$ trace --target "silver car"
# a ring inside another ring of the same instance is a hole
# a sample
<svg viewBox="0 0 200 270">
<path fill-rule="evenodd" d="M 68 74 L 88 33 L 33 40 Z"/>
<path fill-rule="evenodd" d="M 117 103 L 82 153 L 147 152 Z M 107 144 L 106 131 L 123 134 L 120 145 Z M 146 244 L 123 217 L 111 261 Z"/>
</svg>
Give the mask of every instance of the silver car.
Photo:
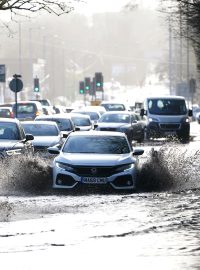
<svg viewBox="0 0 200 270">
<path fill-rule="evenodd" d="M 134 191 L 136 187 L 136 179 L 138 164 L 138 160 L 137 156 L 143 154 L 144 150 L 138 149 L 133 150 L 129 143 L 125 134 L 120 132 L 84 131 L 78 131 L 69 135 L 60 151 L 53 146 L 48 149 L 51 154 L 57 154 L 53 162 L 53 188 L 64 189 L 72 189 L 76 187 L 89 185 L 107 187 L 117 190 L 125 190 Z"/>
</svg>

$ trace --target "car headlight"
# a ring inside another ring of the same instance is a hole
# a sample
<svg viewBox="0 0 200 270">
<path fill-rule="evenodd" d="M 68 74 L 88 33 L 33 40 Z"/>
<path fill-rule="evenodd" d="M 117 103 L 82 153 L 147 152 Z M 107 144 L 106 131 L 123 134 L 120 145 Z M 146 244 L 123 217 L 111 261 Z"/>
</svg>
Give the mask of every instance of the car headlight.
<svg viewBox="0 0 200 270">
<path fill-rule="evenodd" d="M 60 168 L 67 171 L 72 172 L 74 171 L 74 168 L 68 164 L 60 162 L 56 162 L 55 165 L 56 163 L 56 167 Z"/>
<path fill-rule="evenodd" d="M 189 123 L 189 119 L 190 118 L 186 117 L 182 119 L 182 123 Z"/>
<path fill-rule="evenodd" d="M 8 156 L 18 155 L 22 154 L 22 149 L 11 149 L 13 150 L 9 150 L 5 151 Z"/>
<path fill-rule="evenodd" d="M 133 168 L 134 167 L 134 163 L 129 164 L 123 165 L 119 167 L 114 171 L 118 172 L 121 172 L 129 170 Z"/>
<path fill-rule="evenodd" d="M 154 118 L 149 118 L 149 122 L 158 122 L 158 119 Z"/>
</svg>

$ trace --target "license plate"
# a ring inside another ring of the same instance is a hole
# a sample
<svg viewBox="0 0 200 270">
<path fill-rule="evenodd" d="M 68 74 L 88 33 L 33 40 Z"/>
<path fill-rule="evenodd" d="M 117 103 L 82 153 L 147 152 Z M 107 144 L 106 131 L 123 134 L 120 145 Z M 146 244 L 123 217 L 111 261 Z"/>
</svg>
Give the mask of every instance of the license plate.
<svg viewBox="0 0 200 270">
<path fill-rule="evenodd" d="M 103 177 L 82 177 L 82 183 L 91 184 L 103 184 L 107 183 L 107 178 Z"/>
</svg>

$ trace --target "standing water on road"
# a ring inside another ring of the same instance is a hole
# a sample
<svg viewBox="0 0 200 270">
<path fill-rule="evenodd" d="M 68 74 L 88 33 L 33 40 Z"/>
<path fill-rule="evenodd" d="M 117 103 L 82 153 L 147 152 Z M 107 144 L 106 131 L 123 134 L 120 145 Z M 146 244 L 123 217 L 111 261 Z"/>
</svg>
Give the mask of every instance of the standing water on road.
<svg viewBox="0 0 200 270">
<path fill-rule="evenodd" d="M 88 192 L 79 194 L 55 192 L 51 188 L 51 172 L 46 161 L 39 158 L 25 158 L 14 160 L 2 161 L 2 172 L 0 178 L 1 195 L 0 200 L 0 252 L 1 264 L 6 265 L 2 269 L 56 269 L 147 269 L 199 269 L 200 263 L 198 259 L 200 255 L 199 243 L 200 239 L 199 233 L 200 225 L 200 189 L 199 176 L 200 152 L 193 143 L 187 145 L 175 144 L 169 144 L 156 149 L 151 149 L 142 160 L 139 173 L 138 192 L 133 194 L 111 194 Z"/>
</svg>

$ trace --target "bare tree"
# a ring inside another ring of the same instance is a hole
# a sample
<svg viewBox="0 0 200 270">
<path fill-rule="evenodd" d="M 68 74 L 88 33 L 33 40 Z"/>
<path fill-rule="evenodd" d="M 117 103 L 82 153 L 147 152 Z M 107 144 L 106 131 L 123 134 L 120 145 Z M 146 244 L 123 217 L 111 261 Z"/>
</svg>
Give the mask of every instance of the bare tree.
<svg viewBox="0 0 200 270">
<path fill-rule="evenodd" d="M 198 69 L 200 69 L 200 15 L 200 0 L 160 0 L 163 5 L 162 6 L 161 11 L 168 13 L 171 18 L 173 18 L 175 31 L 177 26 L 180 22 L 180 17 L 181 19 L 181 25 L 182 31 L 181 35 L 190 40 L 193 47 L 195 51 L 198 63 L 197 64 Z"/>
<path fill-rule="evenodd" d="M 82 0 L 74 0 L 69 2 L 54 0 L 0 0 L 0 11 L 10 11 L 11 15 L 12 18 L 14 14 L 15 15 L 20 15 L 20 13 L 25 12 L 34 13 L 40 11 L 45 11 L 49 13 L 52 13 L 59 16 L 65 13 L 68 13 L 74 9 L 73 5 L 72 7 L 72 2 L 78 2 Z"/>
</svg>

